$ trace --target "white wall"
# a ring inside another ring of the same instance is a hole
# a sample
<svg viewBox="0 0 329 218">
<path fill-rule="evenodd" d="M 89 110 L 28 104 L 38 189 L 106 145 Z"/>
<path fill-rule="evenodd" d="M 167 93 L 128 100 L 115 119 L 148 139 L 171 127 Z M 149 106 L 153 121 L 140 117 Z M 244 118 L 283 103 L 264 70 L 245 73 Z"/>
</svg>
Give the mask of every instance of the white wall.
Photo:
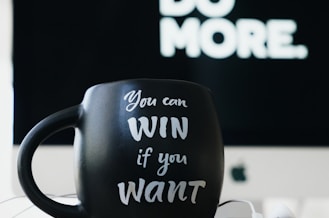
<svg viewBox="0 0 329 218">
<path fill-rule="evenodd" d="M 12 66 L 12 34 L 13 36 L 12 29 L 13 25 L 12 24 L 13 19 L 12 14 L 12 2 L 9 0 L 0 0 L 0 171 L 1 175 L 0 186 L 0 196 L 4 196 L 10 193 L 10 182 L 5 175 L 9 175 L 10 169 L 11 171 L 10 164 L 10 151 L 12 147 L 12 143 L 13 133 L 12 129 L 13 127 L 13 116 L 12 112 L 13 106 L 12 71 L 13 73 Z"/>
</svg>

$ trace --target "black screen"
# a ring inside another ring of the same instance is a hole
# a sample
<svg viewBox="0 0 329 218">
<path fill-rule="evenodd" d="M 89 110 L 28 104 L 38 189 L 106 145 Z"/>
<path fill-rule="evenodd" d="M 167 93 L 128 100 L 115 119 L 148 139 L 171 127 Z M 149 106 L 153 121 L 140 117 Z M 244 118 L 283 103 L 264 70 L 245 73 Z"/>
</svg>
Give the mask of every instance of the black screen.
<svg viewBox="0 0 329 218">
<path fill-rule="evenodd" d="M 48 115 L 64 108 L 80 103 L 87 88 L 98 83 L 135 78 L 166 78 L 193 81 L 209 87 L 213 93 L 216 104 L 225 145 L 329 145 L 329 77 L 327 65 L 328 53 L 328 13 L 325 6 L 325 1 L 289 0 L 216 0 L 181 0 L 137 1 L 122 0 L 100 1 L 70 0 L 49 1 L 37 0 L 33 2 L 22 0 L 14 0 L 14 143 L 19 144 L 28 131 L 38 122 Z M 70 144 L 73 139 L 73 131 L 67 130 L 48 139 L 46 144 Z"/>
</svg>

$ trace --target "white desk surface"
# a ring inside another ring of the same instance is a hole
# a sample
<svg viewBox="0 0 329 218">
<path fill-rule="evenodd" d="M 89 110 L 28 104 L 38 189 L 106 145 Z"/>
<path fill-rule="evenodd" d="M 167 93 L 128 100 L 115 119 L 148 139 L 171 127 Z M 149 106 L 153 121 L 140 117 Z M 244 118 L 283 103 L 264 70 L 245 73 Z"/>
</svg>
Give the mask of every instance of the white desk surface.
<svg viewBox="0 0 329 218">
<path fill-rule="evenodd" d="M 51 217 L 42 211 L 34 205 L 33 204 L 28 198 L 21 196 L 17 197 L 12 197 L 0 198 L 0 216 L 3 218 L 32 218 L 30 217 L 37 218 L 47 218 Z M 54 198 L 54 200 L 67 204 L 75 204 L 78 202 L 77 199 L 73 198 L 69 198 L 57 197 L 58 198 Z"/>
</svg>

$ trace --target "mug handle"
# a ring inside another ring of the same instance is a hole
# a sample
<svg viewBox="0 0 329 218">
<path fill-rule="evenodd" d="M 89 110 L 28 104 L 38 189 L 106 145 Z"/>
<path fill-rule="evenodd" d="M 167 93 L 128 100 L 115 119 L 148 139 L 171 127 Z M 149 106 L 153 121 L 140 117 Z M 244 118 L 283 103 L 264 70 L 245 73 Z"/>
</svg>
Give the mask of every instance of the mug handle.
<svg viewBox="0 0 329 218">
<path fill-rule="evenodd" d="M 33 127 L 23 140 L 20 146 L 17 162 L 17 169 L 20 182 L 23 189 L 26 194 L 34 204 L 45 212 L 54 217 L 69 218 L 84 218 L 89 217 L 81 204 L 75 205 L 68 205 L 57 202 L 49 198 L 44 194 L 40 190 L 36 184 L 32 174 L 32 160 L 34 153 L 39 145 L 47 138 L 51 135 L 66 128 L 76 127 L 79 120 L 82 115 L 82 106 L 76 105 L 53 114 L 40 121 L 38 124 Z"/>
</svg>

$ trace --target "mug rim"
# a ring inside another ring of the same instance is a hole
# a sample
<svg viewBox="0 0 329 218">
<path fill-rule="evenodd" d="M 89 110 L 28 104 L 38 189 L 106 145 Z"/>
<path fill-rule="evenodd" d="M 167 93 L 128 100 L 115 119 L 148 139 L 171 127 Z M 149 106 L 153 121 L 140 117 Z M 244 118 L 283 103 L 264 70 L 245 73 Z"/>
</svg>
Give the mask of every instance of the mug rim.
<svg viewBox="0 0 329 218">
<path fill-rule="evenodd" d="M 209 92 L 211 92 L 210 88 L 202 84 L 187 80 L 174 79 L 166 78 L 134 78 L 130 79 L 124 79 L 106 82 L 102 82 L 89 87 L 86 91 L 93 89 L 100 86 L 109 85 L 113 85 L 122 83 L 133 82 L 143 81 L 146 82 L 167 82 L 178 83 L 187 84 L 198 87 L 205 90 Z"/>
</svg>

